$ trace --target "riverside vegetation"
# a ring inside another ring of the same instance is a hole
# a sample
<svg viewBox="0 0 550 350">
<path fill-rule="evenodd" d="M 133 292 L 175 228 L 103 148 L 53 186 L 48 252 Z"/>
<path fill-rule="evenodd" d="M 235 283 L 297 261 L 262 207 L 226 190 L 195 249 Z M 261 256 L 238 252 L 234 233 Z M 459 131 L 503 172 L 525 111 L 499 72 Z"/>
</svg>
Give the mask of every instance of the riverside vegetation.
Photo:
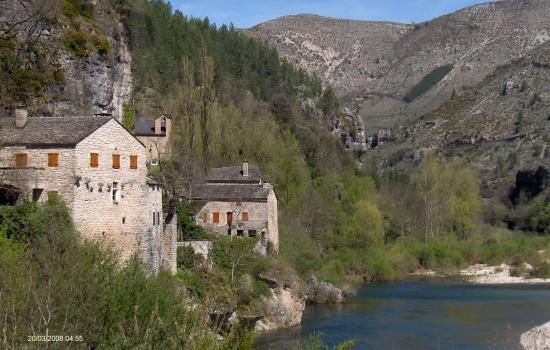
<svg viewBox="0 0 550 350">
<path fill-rule="evenodd" d="M 175 277 L 164 274 L 149 278 L 133 260 L 125 266 L 116 265 L 116 253 L 87 242 L 80 243 L 62 203 L 54 201 L 38 206 L 31 204 L 0 210 L 0 292 L 5 303 L 0 308 L 5 347 L 17 347 L 23 334 L 80 334 L 91 348 L 117 348 L 154 347 L 201 349 L 250 349 L 253 335 L 245 328 L 224 329 L 204 316 L 213 310 L 238 309 L 242 314 L 253 316 L 262 310 L 258 298 L 270 291 L 266 281 L 257 276 L 268 275 L 300 287 L 300 278 L 312 275 L 340 286 L 401 279 L 420 267 L 452 272 L 473 263 L 512 264 L 531 263 L 536 277 L 549 277 L 550 237 L 509 230 L 487 218 L 476 173 L 459 160 L 424 157 L 413 173 L 379 172 L 368 164 L 358 168 L 354 153 L 346 152 L 327 131 L 330 119 L 339 116 L 339 102 L 331 89 L 323 90 L 319 80 L 281 60 L 276 52 L 230 26 L 216 27 L 207 20 L 189 19 L 162 0 L 112 1 L 112 9 L 121 16 L 129 34 L 133 63 L 134 89 L 132 103 L 124 106 L 123 124 L 131 129 L 135 115 L 169 113 L 173 118 L 173 156 L 151 172 L 164 183 L 166 200 L 176 204 L 180 190 L 203 178 L 208 167 L 239 163 L 243 158 L 258 163 L 278 193 L 280 208 L 280 255 L 262 258 L 251 251 L 255 241 L 214 238 L 212 269 L 208 269 L 201 257 L 182 247 L 178 253 L 179 272 Z M 543 197 L 522 214 L 523 222 L 535 224 L 550 222 L 549 204 Z M 209 236 L 189 221 L 189 208 L 183 203 L 178 212 L 178 221 L 188 239 Z M 89 18 L 88 0 L 64 0 L 75 12 L 70 16 Z M 318 338 L 296 343 L 296 348 L 321 349 L 323 344 Z M 25 88 L 23 95 L 2 92 L 4 100 L 21 99 L 38 92 Z M 65 42 L 66 49 L 80 56 L 79 40 Z M 2 75 L 17 87 L 26 82 L 11 74 Z M 315 108 L 303 108 L 302 102 L 308 98 L 315 102 Z M 216 333 L 224 333 L 224 341 L 216 340 Z M 20 54 L 2 47 L 10 56 Z M 85 44 L 85 51 L 96 46 Z"/>
</svg>

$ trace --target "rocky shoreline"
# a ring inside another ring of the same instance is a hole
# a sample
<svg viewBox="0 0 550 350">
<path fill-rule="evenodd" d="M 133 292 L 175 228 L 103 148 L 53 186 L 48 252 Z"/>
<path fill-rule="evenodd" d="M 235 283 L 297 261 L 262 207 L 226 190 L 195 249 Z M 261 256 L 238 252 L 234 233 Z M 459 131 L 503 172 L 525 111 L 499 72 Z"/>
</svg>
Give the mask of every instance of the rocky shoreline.
<svg viewBox="0 0 550 350">
<path fill-rule="evenodd" d="M 520 338 L 520 343 L 522 350 L 550 350 L 550 322 L 542 325 L 534 328 L 522 334 Z"/>
</svg>

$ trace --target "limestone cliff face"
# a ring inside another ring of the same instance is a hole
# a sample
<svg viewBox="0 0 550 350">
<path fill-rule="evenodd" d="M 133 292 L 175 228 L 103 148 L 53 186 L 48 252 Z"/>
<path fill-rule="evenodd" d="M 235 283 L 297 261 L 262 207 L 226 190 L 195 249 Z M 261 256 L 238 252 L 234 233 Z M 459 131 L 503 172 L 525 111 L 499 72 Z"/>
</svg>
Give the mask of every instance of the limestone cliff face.
<svg viewBox="0 0 550 350">
<path fill-rule="evenodd" d="M 108 4 L 100 1 L 95 4 L 94 15 L 97 26 L 102 30 L 111 47 L 111 53 L 105 56 L 94 53 L 85 58 L 78 57 L 66 50 L 62 51 L 60 59 L 64 71 L 66 84 L 64 90 L 53 104 L 54 114 L 75 114 L 110 113 L 120 120 L 122 113 L 122 105 L 129 100 L 132 88 L 131 55 L 126 31 L 118 16 Z"/>
<path fill-rule="evenodd" d="M 132 88 L 131 61 L 131 56 L 124 30 L 122 23 L 115 23 L 106 35 L 112 49 L 112 57 L 105 58 L 95 53 L 83 59 L 66 52 L 62 53 L 61 60 L 66 82 L 63 93 L 53 102 L 52 111 L 54 115 L 73 114 L 110 113 L 120 120 L 122 113 L 122 105 L 129 100 Z"/>
<path fill-rule="evenodd" d="M 47 57 L 44 69 L 58 70 L 55 80 L 51 82 L 36 95 L 25 101 L 34 114 L 56 116 L 65 115 L 87 115 L 97 113 L 109 113 L 120 119 L 122 112 L 122 105 L 129 100 L 132 88 L 131 59 L 127 36 L 119 15 L 112 7 L 109 1 L 92 1 L 90 13 L 77 11 L 68 13 L 62 1 L 52 0 L 32 1 L 7 0 L 0 2 L 0 33 L 9 38 L 13 37 L 17 42 L 15 50 L 20 52 L 23 57 L 23 65 L 36 66 L 38 54 Z M 23 53 L 24 48 L 32 53 Z M 11 106 L 2 106 L 8 110 Z"/>
</svg>

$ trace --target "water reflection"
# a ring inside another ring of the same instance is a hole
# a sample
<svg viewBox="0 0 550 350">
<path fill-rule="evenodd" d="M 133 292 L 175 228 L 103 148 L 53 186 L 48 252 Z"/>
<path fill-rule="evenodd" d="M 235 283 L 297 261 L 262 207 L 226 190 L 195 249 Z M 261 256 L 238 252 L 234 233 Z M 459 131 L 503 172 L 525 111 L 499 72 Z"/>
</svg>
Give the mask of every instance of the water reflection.
<svg viewBox="0 0 550 350">
<path fill-rule="evenodd" d="M 367 285 L 347 304 L 335 306 L 318 305 L 306 308 L 301 326 L 288 330 L 270 333 L 258 339 L 257 349 L 288 349 L 293 340 L 319 331 L 325 334 L 325 341 L 331 346 L 348 339 L 353 339 L 357 341 L 355 349 L 387 350 L 444 349 L 469 349 L 473 350 L 498 349 L 518 349 L 519 334 L 532 327 L 550 320 L 550 286 L 476 286 L 444 281 L 411 281 L 393 284 Z"/>
</svg>

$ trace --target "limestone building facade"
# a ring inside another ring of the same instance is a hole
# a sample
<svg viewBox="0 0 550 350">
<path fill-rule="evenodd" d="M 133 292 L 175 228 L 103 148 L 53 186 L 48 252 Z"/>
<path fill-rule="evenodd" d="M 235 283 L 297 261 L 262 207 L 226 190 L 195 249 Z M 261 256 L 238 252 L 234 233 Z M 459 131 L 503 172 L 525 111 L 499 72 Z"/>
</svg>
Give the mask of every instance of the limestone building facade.
<svg viewBox="0 0 550 350">
<path fill-rule="evenodd" d="M 245 161 L 242 166 L 216 168 L 210 169 L 207 178 L 206 184 L 192 186 L 191 192 L 188 196 L 193 207 L 197 208 L 194 218 L 195 223 L 203 227 L 208 231 L 227 235 L 256 237 L 260 238 L 259 250 L 265 254 L 269 248 L 277 252 L 279 247 L 278 224 L 277 197 L 272 185 L 262 181 L 260 169 L 255 165 L 250 165 Z"/>
<path fill-rule="evenodd" d="M 176 220 L 165 222 L 163 213 L 161 184 L 147 177 L 146 159 L 147 155 L 145 146 L 131 134 L 116 120 L 109 116 L 80 117 L 28 118 L 25 110 L 16 110 L 16 117 L 0 117 L 0 204 L 15 204 L 25 200 L 41 202 L 58 195 L 70 209 L 75 226 L 83 238 L 99 242 L 112 247 L 118 251 L 123 262 L 136 253 L 152 273 L 157 273 L 162 266 L 175 273 L 176 263 Z"/>
<path fill-rule="evenodd" d="M 170 117 L 166 115 L 163 115 L 155 119 L 141 118 L 137 118 L 135 122 L 134 135 L 146 146 L 147 164 L 157 165 L 160 160 L 169 155 L 170 151 L 170 138 L 172 125 L 172 121 Z"/>
</svg>

